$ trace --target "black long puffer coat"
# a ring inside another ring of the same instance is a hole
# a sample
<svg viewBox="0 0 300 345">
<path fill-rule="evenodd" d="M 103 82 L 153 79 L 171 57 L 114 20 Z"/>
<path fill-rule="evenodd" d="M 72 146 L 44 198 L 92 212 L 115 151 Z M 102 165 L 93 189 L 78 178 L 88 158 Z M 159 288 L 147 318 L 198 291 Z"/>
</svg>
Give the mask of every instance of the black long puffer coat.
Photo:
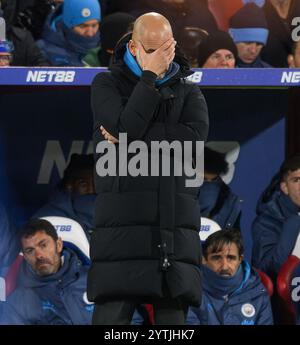
<svg viewBox="0 0 300 345">
<path fill-rule="evenodd" d="M 199 242 L 200 211 L 197 199 L 198 188 L 185 188 L 186 176 L 140 176 L 136 177 L 126 176 L 111 176 L 101 177 L 96 174 L 95 182 L 98 195 L 95 210 L 95 230 L 91 239 L 91 255 L 92 263 L 88 279 L 88 298 L 92 301 L 101 301 L 109 299 L 137 299 L 151 302 L 152 298 L 172 297 L 192 305 L 198 305 L 201 299 L 201 248 Z M 173 77 L 157 88 L 154 86 L 155 74 L 145 70 L 140 78 L 136 77 L 123 61 L 126 39 L 116 49 L 116 55 L 109 73 L 98 74 L 92 84 L 91 101 L 94 118 L 94 146 L 104 139 L 99 130 L 101 125 L 116 138 L 122 131 L 127 133 L 129 142 L 135 140 L 142 140 L 148 145 L 153 141 L 202 141 L 206 140 L 208 132 L 208 112 L 205 100 L 199 87 L 183 79 L 192 73 L 177 55 L 175 59 L 180 65 L 180 69 Z"/>
</svg>

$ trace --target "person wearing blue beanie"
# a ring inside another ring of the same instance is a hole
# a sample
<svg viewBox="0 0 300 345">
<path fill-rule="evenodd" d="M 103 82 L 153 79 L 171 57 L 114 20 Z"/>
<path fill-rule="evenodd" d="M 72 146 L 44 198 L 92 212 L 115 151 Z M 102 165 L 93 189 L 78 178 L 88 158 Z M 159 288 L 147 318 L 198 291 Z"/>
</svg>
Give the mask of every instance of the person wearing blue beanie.
<svg viewBox="0 0 300 345">
<path fill-rule="evenodd" d="M 12 46 L 11 42 L 5 41 L 0 41 L 0 67 L 8 67 L 12 61 Z"/>
<path fill-rule="evenodd" d="M 99 46 L 100 40 L 100 30 L 101 8 L 98 0 L 65 0 L 62 4 L 55 8 L 53 12 L 49 16 L 45 24 L 41 40 L 37 41 L 39 47 L 53 66 L 84 66 L 83 58 L 89 51 Z"/>
<path fill-rule="evenodd" d="M 63 22 L 68 28 L 72 28 L 76 31 L 77 26 L 99 24 L 101 17 L 101 9 L 98 0 L 65 0 L 63 6 L 63 12 L 62 14 Z"/>
<path fill-rule="evenodd" d="M 0 17 L 0 67 L 5 67 L 9 66 L 12 60 L 12 44 L 6 40 L 6 24 L 4 19 Z"/>
<path fill-rule="evenodd" d="M 229 23 L 229 32 L 238 49 L 238 54 L 237 67 L 246 68 L 262 68 L 273 67 L 261 60 L 260 55 L 262 48 L 266 43 L 268 38 L 269 32 L 266 19 L 263 11 L 260 7 L 253 3 L 248 3 L 244 6 L 231 17 Z"/>
</svg>

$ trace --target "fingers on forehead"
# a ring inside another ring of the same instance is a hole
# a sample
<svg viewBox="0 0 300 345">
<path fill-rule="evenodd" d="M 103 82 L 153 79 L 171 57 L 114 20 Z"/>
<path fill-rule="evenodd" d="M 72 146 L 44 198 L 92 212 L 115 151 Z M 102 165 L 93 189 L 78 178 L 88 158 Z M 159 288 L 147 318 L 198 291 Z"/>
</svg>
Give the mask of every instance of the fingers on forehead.
<svg viewBox="0 0 300 345">
<path fill-rule="evenodd" d="M 163 46 L 166 50 L 167 49 L 173 45 L 175 41 L 174 38 L 170 38 L 162 44 L 162 48 Z"/>
</svg>

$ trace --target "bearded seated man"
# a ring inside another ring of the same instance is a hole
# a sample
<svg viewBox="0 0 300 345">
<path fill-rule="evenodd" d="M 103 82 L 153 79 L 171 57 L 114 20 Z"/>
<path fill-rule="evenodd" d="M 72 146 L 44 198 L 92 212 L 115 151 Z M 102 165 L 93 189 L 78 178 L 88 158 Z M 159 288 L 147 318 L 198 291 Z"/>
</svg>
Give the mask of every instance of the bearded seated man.
<svg viewBox="0 0 300 345">
<path fill-rule="evenodd" d="M 187 318 L 187 324 L 192 325 L 268 325 L 273 324 L 273 317 L 269 297 L 256 271 L 254 271 L 243 257 L 244 250 L 241 236 L 239 231 L 231 229 L 227 231 L 219 231 L 209 236 L 203 245 L 203 296 L 200 308 L 190 307 Z"/>
<path fill-rule="evenodd" d="M 22 264 L 19 272 L 16 290 L 9 296 L 6 302 L 1 303 L 2 315 L 0 320 L 0 324 L 11 325 L 70 325 L 91 324 L 94 305 L 88 301 L 86 296 L 87 276 L 88 267 L 83 265 L 74 251 L 63 247 L 63 241 L 59 238 L 55 229 L 52 224 L 45 220 L 41 219 L 32 219 L 26 225 L 20 234 L 22 251 L 25 259 Z"/>
</svg>

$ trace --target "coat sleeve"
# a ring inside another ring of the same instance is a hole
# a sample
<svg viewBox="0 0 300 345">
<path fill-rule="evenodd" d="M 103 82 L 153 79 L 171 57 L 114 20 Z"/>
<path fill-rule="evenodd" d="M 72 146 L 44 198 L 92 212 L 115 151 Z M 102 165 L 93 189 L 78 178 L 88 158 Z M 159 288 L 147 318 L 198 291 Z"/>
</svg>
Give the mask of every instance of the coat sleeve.
<svg viewBox="0 0 300 345">
<path fill-rule="evenodd" d="M 257 325 L 273 325 L 273 315 L 270 300 L 269 295 L 268 297 L 267 292 L 263 297 L 261 305 L 258 316 L 255 323 Z"/>
<path fill-rule="evenodd" d="M 144 319 L 142 315 L 141 315 L 137 309 L 134 312 L 131 323 L 131 325 L 144 325 Z"/>
<path fill-rule="evenodd" d="M 200 325 L 200 320 L 195 311 L 195 309 L 194 307 L 190 307 L 188 311 L 187 317 L 186 320 L 186 325 Z"/>
<path fill-rule="evenodd" d="M 128 100 L 124 100 L 113 79 L 108 73 L 102 73 L 97 75 L 92 84 L 91 91 L 91 102 L 94 118 L 94 131 L 98 131 L 101 125 L 111 134 L 116 137 L 122 132 L 127 133 L 128 139 L 135 140 L 143 137 L 153 117 L 156 108 L 159 102 L 161 97 L 158 91 L 146 82 L 152 77 L 149 71 L 144 71 L 140 80 L 136 85 Z"/>
<path fill-rule="evenodd" d="M 25 315 L 24 316 L 24 311 L 25 311 L 22 299 L 17 290 L 8 298 L 9 299 L 5 302 L 1 302 L 2 306 L 2 308 L 0 318 L 0 325 L 24 325 L 29 324 L 26 319 L 27 319 Z"/>
<path fill-rule="evenodd" d="M 17 236 L 17 229 L 15 225 L 13 225 L 4 207 L 0 203 L 0 276 L 4 276 L 8 268 L 12 263 L 17 256 L 20 250 L 20 247 L 18 243 Z"/>
<path fill-rule="evenodd" d="M 300 216 L 294 215 L 288 218 L 282 225 L 274 221 L 269 217 L 262 215 L 253 223 L 253 265 L 257 268 L 261 269 L 267 273 L 278 273 L 281 267 L 291 253 L 293 249 L 300 230 Z"/>
</svg>

